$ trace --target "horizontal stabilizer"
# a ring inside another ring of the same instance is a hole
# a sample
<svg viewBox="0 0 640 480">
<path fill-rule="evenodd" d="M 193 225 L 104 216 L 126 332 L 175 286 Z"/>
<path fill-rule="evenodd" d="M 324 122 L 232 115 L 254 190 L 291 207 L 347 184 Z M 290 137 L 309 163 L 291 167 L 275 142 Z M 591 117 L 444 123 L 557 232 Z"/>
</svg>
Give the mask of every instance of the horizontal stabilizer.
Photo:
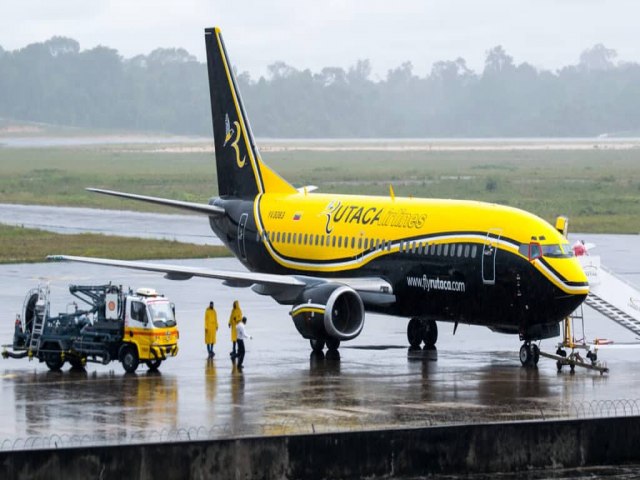
<svg viewBox="0 0 640 480">
<path fill-rule="evenodd" d="M 221 215 L 225 213 L 224 209 L 218 206 L 166 199 L 155 197 L 141 195 L 94 188 L 86 188 L 87 191 L 118 197 L 124 198 L 177 208 L 211 216 Z"/>
</svg>

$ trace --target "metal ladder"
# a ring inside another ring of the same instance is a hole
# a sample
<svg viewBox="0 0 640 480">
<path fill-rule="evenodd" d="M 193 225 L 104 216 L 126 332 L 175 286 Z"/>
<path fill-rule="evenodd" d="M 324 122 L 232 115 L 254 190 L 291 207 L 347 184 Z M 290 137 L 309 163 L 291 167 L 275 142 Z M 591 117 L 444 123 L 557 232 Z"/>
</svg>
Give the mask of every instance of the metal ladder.
<svg viewBox="0 0 640 480">
<path fill-rule="evenodd" d="M 603 299 L 594 293 L 590 293 L 585 300 L 585 304 L 627 329 L 634 333 L 640 337 L 640 322 L 634 318 Z"/>
<path fill-rule="evenodd" d="M 27 299 L 37 292 L 38 298 L 34 307 L 34 316 L 29 346 L 29 350 L 32 354 L 38 352 L 41 338 L 44 328 L 46 318 L 49 316 L 49 286 L 44 287 L 40 286 L 32 290 L 27 297 Z M 24 319 L 26 316 L 26 303 L 25 306 Z"/>
</svg>

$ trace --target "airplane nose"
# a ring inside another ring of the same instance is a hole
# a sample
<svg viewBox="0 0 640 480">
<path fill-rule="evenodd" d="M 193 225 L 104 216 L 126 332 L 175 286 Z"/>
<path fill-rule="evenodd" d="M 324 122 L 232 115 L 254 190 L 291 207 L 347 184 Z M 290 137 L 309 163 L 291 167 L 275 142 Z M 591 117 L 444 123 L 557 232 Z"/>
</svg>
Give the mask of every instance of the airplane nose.
<svg viewBox="0 0 640 480">
<path fill-rule="evenodd" d="M 571 314 L 583 303 L 587 296 L 586 294 L 566 294 L 555 298 L 556 309 L 563 318 L 568 316 Z"/>
</svg>

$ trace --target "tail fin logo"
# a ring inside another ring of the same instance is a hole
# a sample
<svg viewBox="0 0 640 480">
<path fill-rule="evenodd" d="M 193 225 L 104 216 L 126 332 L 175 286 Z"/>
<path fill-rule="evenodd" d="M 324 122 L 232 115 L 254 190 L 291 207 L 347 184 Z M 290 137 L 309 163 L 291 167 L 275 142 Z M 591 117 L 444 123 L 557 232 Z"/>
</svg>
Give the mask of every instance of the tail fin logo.
<svg viewBox="0 0 640 480">
<path fill-rule="evenodd" d="M 230 140 L 235 136 L 234 141 L 229 145 L 235 150 L 236 156 L 236 162 L 239 168 L 243 168 L 246 163 L 246 156 L 243 156 L 242 160 L 240 160 L 240 150 L 238 146 L 239 141 L 241 136 L 241 129 L 238 121 L 233 121 L 234 128 L 231 128 L 228 114 L 225 114 L 225 139 L 223 147 L 226 147 Z"/>
</svg>

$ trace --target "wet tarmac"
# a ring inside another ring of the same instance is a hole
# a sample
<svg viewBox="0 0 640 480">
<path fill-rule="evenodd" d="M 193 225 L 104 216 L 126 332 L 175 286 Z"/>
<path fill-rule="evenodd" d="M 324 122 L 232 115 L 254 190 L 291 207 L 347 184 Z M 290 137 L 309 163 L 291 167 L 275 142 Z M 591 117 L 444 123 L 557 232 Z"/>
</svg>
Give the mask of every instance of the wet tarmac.
<svg viewBox="0 0 640 480">
<path fill-rule="evenodd" d="M 91 233 L 132 237 L 163 239 L 202 245 L 222 245 L 221 241 L 213 235 L 206 219 L 201 216 L 173 214 L 142 213 L 130 211 L 32 205 L 0 204 L 0 223 L 10 225 L 43 230 L 66 234 Z"/>
<path fill-rule="evenodd" d="M 601 351 L 600 356 L 612 371 L 607 375 L 584 371 L 557 373 L 554 362 L 542 358 L 537 369 L 521 368 L 517 354 L 520 344 L 516 337 L 493 333 L 483 328 L 460 325 L 454 337 L 452 324 L 441 323 L 437 351 L 408 351 L 406 344 L 406 319 L 368 314 L 363 332 L 356 340 L 342 344 L 338 355 L 312 356 L 308 342 L 299 336 L 288 315 L 289 308 L 245 289 L 235 289 L 211 280 L 167 281 L 157 274 L 67 263 L 0 265 L 0 344 L 12 341 L 14 315 L 21 310 L 26 291 L 40 283 L 49 282 L 52 293 L 52 312 L 65 311 L 72 300 L 67 284 L 97 284 L 109 282 L 134 287 L 153 287 L 175 301 L 180 331 L 180 354 L 162 364 L 158 374 L 150 374 L 143 365 L 135 375 L 126 375 L 119 363 L 87 365 L 86 371 L 49 372 L 45 364 L 26 360 L 0 360 L 0 446 L 23 445 L 27 438 L 74 436 L 88 443 L 152 439 L 170 431 L 181 430 L 205 437 L 253 434 L 275 434 L 454 423 L 600 414 L 638 413 L 640 391 L 640 348 Z M 637 236 L 591 236 L 583 238 L 596 244 L 605 264 L 634 284 L 640 286 L 640 256 Z M 238 371 L 229 359 L 231 344 L 226 323 L 234 300 L 238 299 L 248 320 L 247 328 L 253 339 L 248 341 L 244 371 Z M 634 341 L 632 334 L 591 310 L 585 309 L 586 338 L 608 338 L 624 342 Z M 210 299 L 216 304 L 220 325 L 215 359 L 208 361 L 203 340 L 203 313 Z M 190 265 L 240 269 L 240 265 L 232 259 L 181 261 Z M 557 338 L 541 342 L 543 351 L 554 351 Z"/>
</svg>

